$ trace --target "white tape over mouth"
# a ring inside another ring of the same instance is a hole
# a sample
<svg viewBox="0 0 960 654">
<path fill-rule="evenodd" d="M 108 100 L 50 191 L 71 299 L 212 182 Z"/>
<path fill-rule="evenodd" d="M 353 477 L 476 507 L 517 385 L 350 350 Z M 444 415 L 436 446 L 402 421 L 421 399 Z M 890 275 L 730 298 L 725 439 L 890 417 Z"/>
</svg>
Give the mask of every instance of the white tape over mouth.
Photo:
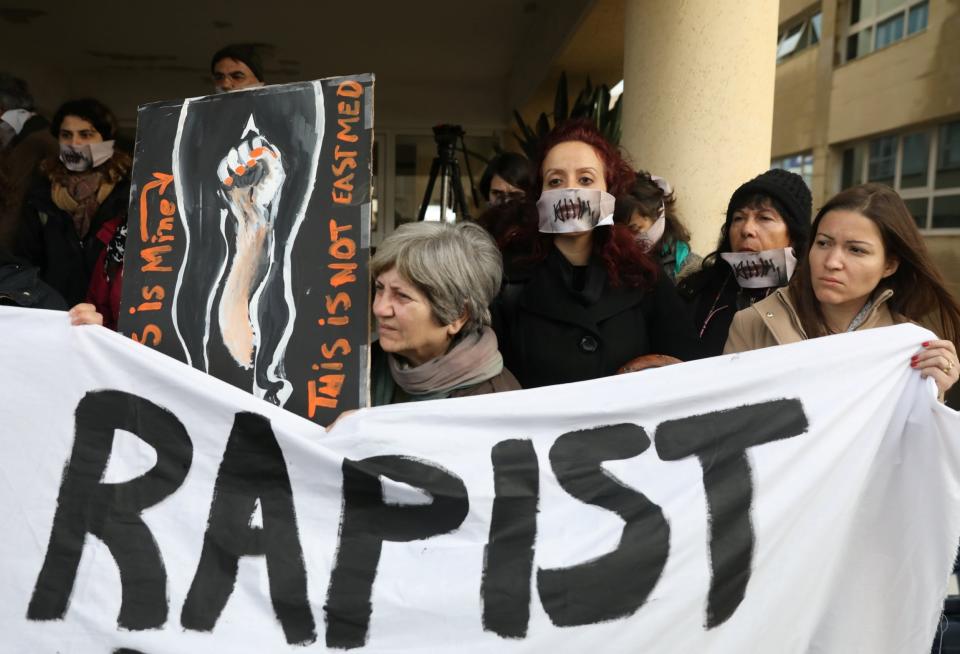
<svg viewBox="0 0 960 654">
<path fill-rule="evenodd" d="M 789 282 L 797 266 L 797 260 L 792 247 L 788 247 L 757 252 L 745 252 L 721 253 L 720 255 L 733 269 L 735 278 L 739 286 L 743 288 L 766 288 L 784 286 Z"/>
<path fill-rule="evenodd" d="M 543 191 L 537 203 L 539 219 L 539 232 L 544 233 L 563 234 L 589 231 L 599 226 L 612 226 L 615 203 L 615 197 L 607 192 L 594 189 L 564 188 Z"/>
</svg>

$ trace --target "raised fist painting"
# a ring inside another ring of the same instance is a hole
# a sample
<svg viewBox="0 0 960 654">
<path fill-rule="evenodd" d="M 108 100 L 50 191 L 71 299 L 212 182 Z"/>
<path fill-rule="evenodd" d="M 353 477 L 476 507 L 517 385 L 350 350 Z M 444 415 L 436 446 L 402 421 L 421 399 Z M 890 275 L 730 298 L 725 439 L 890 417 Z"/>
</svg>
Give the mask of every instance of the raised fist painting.
<svg viewBox="0 0 960 654">
<path fill-rule="evenodd" d="M 279 93 L 266 89 L 185 101 L 181 113 L 181 127 L 176 137 L 173 173 L 188 242 L 176 294 L 174 318 L 176 334 L 190 364 L 279 405 L 285 404 L 293 389 L 284 372 L 284 360 L 297 312 L 291 281 L 291 253 L 312 196 L 324 131 L 324 107 L 321 87 L 305 83 Z"/>
<path fill-rule="evenodd" d="M 251 116 L 244 138 L 224 156 L 218 167 L 218 177 L 222 185 L 221 194 L 235 222 L 234 230 L 235 246 L 219 304 L 218 320 L 224 344 L 237 364 L 244 368 L 251 368 L 259 331 L 256 310 L 251 314 L 251 304 L 257 299 L 273 243 L 273 227 L 285 177 L 281 155 L 266 139 L 259 135 Z"/>
</svg>

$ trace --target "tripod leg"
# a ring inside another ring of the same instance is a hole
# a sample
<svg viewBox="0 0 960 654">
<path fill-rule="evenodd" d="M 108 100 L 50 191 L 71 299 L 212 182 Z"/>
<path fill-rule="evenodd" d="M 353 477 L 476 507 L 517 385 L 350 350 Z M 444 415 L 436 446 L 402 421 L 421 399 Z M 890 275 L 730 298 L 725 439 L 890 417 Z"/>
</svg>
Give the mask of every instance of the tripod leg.
<svg viewBox="0 0 960 654">
<path fill-rule="evenodd" d="M 460 220 L 470 220 L 471 218 L 465 198 L 465 194 L 462 184 L 458 162 L 455 160 L 450 163 L 455 210 Z"/>
<path fill-rule="evenodd" d="M 470 162 L 470 153 L 465 146 L 464 135 L 461 134 L 460 139 L 461 149 L 463 153 L 463 159 L 465 163 L 473 202 L 473 206 L 478 209 L 480 208 L 480 203 L 477 194 L 477 190 L 472 173 Z"/>
<path fill-rule="evenodd" d="M 419 211 L 417 221 L 423 221 L 425 217 L 426 211 L 430 201 L 440 167 L 440 159 L 436 156 L 432 162 L 430 174 L 421 206 Z"/>
</svg>

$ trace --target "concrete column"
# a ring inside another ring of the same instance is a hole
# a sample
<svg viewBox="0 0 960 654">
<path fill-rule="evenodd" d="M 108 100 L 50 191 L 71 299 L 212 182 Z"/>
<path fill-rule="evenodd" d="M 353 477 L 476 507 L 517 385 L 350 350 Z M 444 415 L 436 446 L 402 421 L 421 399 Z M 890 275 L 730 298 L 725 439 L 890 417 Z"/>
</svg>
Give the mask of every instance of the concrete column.
<svg viewBox="0 0 960 654">
<path fill-rule="evenodd" d="M 769 168 L 771 151 L 778 16 L 778 0 L 739 0 L 730 3 L 711 0 L 627 0 L 625 16 L 623 145 L 637 166 L 669 179 L 678 195 L 678 211 L 693 235 L 692 249 L 704 255 L 714 249 L 730 195 L 740 184 Z"/>
</svg>

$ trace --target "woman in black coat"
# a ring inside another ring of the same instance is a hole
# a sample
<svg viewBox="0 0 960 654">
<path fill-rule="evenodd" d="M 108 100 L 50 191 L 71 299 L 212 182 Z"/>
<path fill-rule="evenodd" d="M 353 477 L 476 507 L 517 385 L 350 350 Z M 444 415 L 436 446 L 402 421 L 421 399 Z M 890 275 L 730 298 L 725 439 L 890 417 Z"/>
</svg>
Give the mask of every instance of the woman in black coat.
<svg viewBox="0 0 960 654">
<path fill-rule="evenodd" d="M 529 253 L 506 262 L 507 281 L 494 306 L 494 323 L 506 365 L 525 388 L 578 381 L 615 374 L 621 367 L 639 357 L 655 353 L 686 361 L 700 356 L 699 345 L 684 306 L 669 279 L 659 273 L 659 267 L 635 241 L 627 227 L 613 224 L 614 195 L 625 192 L 634 180 L 633 170 L 588 121 L 574 121 L 558 126 L 546 139 L 537 169 L 540 194 L 535 207 L 532 202 L 506 209 L 524 213 L 521 226 L 500 243 L 507 251 Z"/>
<path fill-rule="evenodd" d="M 786 264 L 788 256 L 795 261 L 804 258 L 809 237 L 812 206 L 811 192 L 801 176 L 781 169 L 772 169 L 739 186 L 730 199 L 717 250 L 705 257 L 701 269 L 685 277 L 678 285 L 679 294 L 688 302 L 688 310 L 692 310 L 694 326 L 706 356 L 714 356 L 722 354 L 734 315 L 787 284 L 791 273 Z M 774 262 L 778 256 L 784 263 L 763 271 L 763 262 Z M 733 265 L 726 260 L 732 257 L 741 257 L 740 261 Z M 759 272 L 769 272 L 762 275 L 750 275 Z"/>
<path fill-rule="evenodd" d="M 51 124 L 51 130 L 60 143 L 60 157 L 44 161 L 24 200 L 16 253 L 40 269 L 41 278 L 61 295 L 70 306 L 89 300 L 114 324 L 118 307 L 91 294 L 91 280 L 97 278 L 98 288 L 113 285 L 118 294 L 123 247 L 120 243 L 113 245 L 120 229 L 126 222 L 129 198 L 131 161 L 129 155 L 114 150 L 117 122 L 111 111 L 94 99 L 68 101 L 58 110 Z"/>
</svg>

